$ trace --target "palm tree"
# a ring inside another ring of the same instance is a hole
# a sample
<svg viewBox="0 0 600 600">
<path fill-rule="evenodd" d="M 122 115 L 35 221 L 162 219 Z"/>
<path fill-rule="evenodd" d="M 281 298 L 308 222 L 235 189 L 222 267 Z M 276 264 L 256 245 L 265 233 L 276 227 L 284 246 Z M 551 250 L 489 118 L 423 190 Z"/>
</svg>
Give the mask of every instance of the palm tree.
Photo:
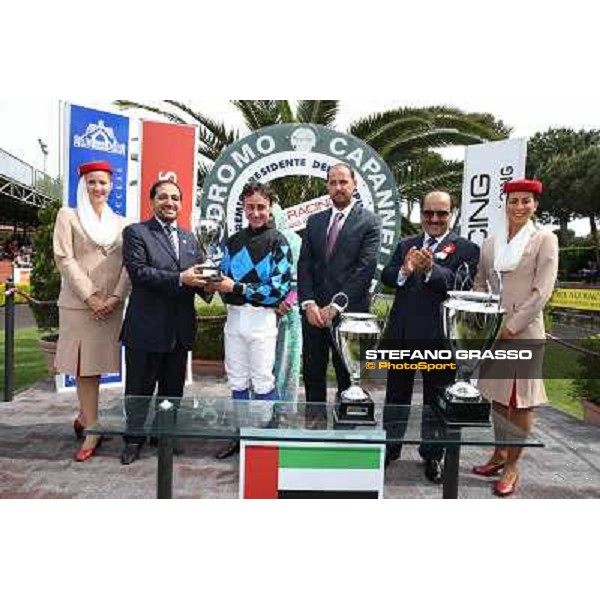
<svg viewBox="0 0 600 600">
<path fill-rule="evenodd" d="M 462 162 L 444 158 L 436 149 L 478 143 L 506 138 L 510 132 L 509 128 L 489 114 L 469 113 L 448 106 L 433 106 L 421 108 L 400 108 L 366 116 L 350 124 L 348 132 L 364 141 L 380 154 L 394 174 L 400 195 L 408 204 L 408 209 L 429 190 L 436 188 L 448 189 L 456 198 L 460 198 L 460 188 L 462 177 Z M 127 100 L 116 100 L 115 105 L 122 109 L 140 109 L 157 114 L 175 123 L 193 123 L 199 127 L 199 167 L 198 180 L 200 187 L 222 150 L 242 136 L 239 131 L 229 129 L 222 123 L 178 101 L 164 100 L 162 105 L 149 105 Z M 238 109 L 248 130 L 253 131 L 272 125 L 284 123 L 311 123 L 334 127 L 339 105 L 337 100 L 300 100 L 294 106 L 287 100 L 235 100 L 231 103 Z M 297 203 L 324 194 L 323 180 L 305 180 L 289 177 L 272 183 L 284 206 Z M 411 229 L 409 222 L 404 220 L 405 233 Z"/>
<path fill-rule="evenodd" d="M 466 113 L 458 109 L 444 106 L 434 106 L 421 108 L 401 108 L 365 117 L 351 124 L 348 132 L 363 140 L 377 151 L 390 167 L 396 180 L 401 197 L 409 203 L 409 209 L 429 191 L 436 188 L 447 189 L 455 198 L 460 199 L 463 166 L 462 161 L 444 159 L 435 149 L 473 144 L 506 138 L 511 131 L 500 121 L 496 121 L 490 114 Z"/>
</svg>

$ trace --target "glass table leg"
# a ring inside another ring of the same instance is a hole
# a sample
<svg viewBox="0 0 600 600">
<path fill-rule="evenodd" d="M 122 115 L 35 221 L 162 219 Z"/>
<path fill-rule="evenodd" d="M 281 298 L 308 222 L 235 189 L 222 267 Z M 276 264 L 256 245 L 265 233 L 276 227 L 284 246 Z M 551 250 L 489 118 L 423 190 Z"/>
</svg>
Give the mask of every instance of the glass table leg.
<svg viewBox="0 0 600 600">
<path fill-rule="evenodd" d="M 444 464 L 443 487 L 443 499 L 458 499 L 459 468 L 460 452 L 460 444 L 454 444 L 450 446 L 446 446 Z"/>
</svg>

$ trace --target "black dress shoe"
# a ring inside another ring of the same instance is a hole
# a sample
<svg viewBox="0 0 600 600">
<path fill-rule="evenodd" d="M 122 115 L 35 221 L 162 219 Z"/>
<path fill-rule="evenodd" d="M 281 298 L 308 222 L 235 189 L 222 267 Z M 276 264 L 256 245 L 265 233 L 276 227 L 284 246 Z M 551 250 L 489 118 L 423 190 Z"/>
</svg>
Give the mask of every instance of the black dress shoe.
<svg viewBox="0 0 600 600">
<path fill-rule="evenodd" d="M 215 458 L 221 460 L 226 459 L 237 454 L 239 454 L 240 450 L 240 445 L 239 441 L 235 441 L 230 443 L 230 445 L 224 450 L 218 453 Z"/>
<path fill-rule="evenodd" d="M 385 456 L 384 465 L 386 469 L 392 461 L 399 460 L 400 456 L 400 452 L 398 450 L 392 449 L 386 449 Z"/>
<path fill-rule="evenodd" d="M 124 447 L 121 454 L 121 464 L 125 465 L 129 465 L 136 461 L 139 458 L 141 450 L 141 445 L 136 443 L 127 443 Z"/>
<path fill-rule="evenodd" d="M 442 464 L 440 460 L 432 459 L 427 459 L 425 463 L 425 474 L 428 480 L 432 482 L 438 484 L 442 483 L 443 479 L 443 468 Z"/>
</svg>

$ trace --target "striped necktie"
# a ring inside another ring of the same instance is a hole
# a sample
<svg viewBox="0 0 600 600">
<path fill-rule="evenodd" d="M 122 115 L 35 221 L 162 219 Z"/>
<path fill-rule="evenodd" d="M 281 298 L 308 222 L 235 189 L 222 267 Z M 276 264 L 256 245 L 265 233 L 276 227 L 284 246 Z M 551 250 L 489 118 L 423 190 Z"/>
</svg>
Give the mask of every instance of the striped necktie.
<svg viewBox="0 0 600 600">
<path fill-rule="evenodd" d="M 425 248 L 431 249 L 437 242 L 438 241 L 437 239 L 433 237 L 429 237 L 425 245 Z"/>
<path fill-rule="evenodd" d="M 178 250 L 177 246 L 175 242 L 174 231 L 174 227 L 168 224 L 167 223 L 164 227 L 165 232 L 167 236 L 167 238 L 174 252 L 176 257 L 179 258 Z"/>
</svg>

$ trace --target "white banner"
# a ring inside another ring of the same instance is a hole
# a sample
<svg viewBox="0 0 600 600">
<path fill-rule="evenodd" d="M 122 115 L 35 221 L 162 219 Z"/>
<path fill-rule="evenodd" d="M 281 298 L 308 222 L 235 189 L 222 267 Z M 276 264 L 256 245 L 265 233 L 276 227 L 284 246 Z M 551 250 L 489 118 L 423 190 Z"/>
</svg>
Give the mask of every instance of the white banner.
<svg viewBox="0 0 600 600">
<path fill-rule="evenodd" d="M 295 231 L 303 230 L 306 226 L 306 222 L 310 216 L 329 209 L 333 204 L 328 194 L 295 205 L 284 210 L 288 220 L 288 227 Z"/>
<path fill-rule="evenodd" d="M 526 139 L 509 139 L 501 141 L 468 146 L 465 153 L 463 187 L 462 194 L 460 235 L 479 245 L 497 229 L 504 207 L 502 185 L 507 181 L 524 177 L 526 160 Z"/>
</svg>

